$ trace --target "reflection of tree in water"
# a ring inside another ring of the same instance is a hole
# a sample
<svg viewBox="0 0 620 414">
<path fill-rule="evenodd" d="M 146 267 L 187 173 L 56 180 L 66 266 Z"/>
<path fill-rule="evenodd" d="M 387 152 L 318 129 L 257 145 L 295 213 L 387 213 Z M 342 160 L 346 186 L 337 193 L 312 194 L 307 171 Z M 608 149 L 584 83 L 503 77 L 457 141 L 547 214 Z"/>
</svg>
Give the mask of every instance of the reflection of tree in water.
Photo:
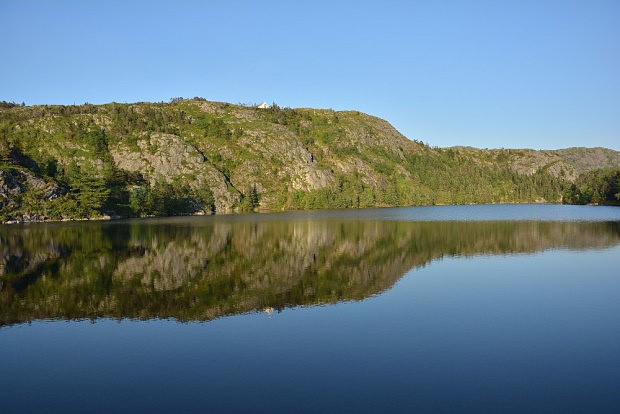
<svg viewBox="0 0 620 414">
<path fill-rule="evenodd" d="M 391 287 L 407 270 L 443 256 L 532 252 L 552 248 L 582 249 L 615 245 L 620 241 L 620 223 L 494 222 L 418 222 L 317 220 L 295 221 L 234 221 L 191 219 L 184 220 L 25 226 L 0 228 L 0 325 L 42 318 L 71 318 L 122 317 L 139 318 L 174 317 L 183 320 L 208 320 L 219 316 L 261 309 L 362 299 Z"/>
</svg>

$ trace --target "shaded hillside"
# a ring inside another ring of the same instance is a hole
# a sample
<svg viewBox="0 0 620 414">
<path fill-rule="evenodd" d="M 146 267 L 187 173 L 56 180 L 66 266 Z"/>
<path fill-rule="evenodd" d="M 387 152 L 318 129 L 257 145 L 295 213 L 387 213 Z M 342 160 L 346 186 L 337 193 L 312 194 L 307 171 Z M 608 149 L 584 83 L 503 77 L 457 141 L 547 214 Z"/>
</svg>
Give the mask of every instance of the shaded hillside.
<svg viewBox="0 0 620 414">
<path fill-rule="evenodd" d="M 570 185 L 565 191 L 563 195 L 563 202 L 571 204 L 605 204 L 620 205 L 620 168 L 608 168 L 585 172 L 578 176 L 575 182 Z"/>
<path fill-rule="evenodd" d="M 0 220 L 35 220 L 113 216 L 171 215 L 237 211 L 447 204 L 544 201 L 559 202 L 568 184 L 578 173 L 606 166 L 619 167 L 619 152 L 601 149 L 570 149 L 561 151 L 438 149 L 407 139 L 384 120 L 354 111 L 279 108 L 276 104 L 267 109 L 207 101 L 200 98 L 187 100 L 178 98 L 168 103 L 149 103 L 64 106 L 22 106 L 4 103 L 0 105 Z"/>
<path fill-rule="evenodd" d="M 388 289 L 409 270 L 444 257 L 486 254 L 528 253 L 557 248 L 584 249 L 617 245 L 620 241 L 619 223 L 549 222 L 418 222 L 334 220 L 266 221 L 191 219 L 185 218 L 163 221 L 62 224 L 0 227 L 0 326 L 40 319 L 109 318 L 175 318 L 181 320 L 210 320 L 221 316 L 271 308 L 330 303 L 346 300 L 360 300 Z"/>
</svg>

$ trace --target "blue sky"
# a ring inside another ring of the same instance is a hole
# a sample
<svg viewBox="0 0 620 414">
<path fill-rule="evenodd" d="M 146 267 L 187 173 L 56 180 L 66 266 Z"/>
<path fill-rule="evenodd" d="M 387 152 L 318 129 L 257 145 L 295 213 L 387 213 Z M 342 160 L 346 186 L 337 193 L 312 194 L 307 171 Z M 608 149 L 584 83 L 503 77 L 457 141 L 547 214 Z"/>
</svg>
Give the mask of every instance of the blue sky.
<svg viewBox="0 0 620 414">
<path fill-rule="evenodd" d="M 421 140 L 435 146 L 468 145 L 484 148 L 562 148 L 570 146 L 601 146 L 620 149 L 620 1 L 606 1 L 352 1 L 56 1 L 0 0 L 0 26 L 3 30 L 0 100 L 42 104 L 55 104 L 160 101 L 180 96 L 238 103 L 277 102 L 280 106 L 355 109 L 385 118 L 409 138 Z"/>
</svg>

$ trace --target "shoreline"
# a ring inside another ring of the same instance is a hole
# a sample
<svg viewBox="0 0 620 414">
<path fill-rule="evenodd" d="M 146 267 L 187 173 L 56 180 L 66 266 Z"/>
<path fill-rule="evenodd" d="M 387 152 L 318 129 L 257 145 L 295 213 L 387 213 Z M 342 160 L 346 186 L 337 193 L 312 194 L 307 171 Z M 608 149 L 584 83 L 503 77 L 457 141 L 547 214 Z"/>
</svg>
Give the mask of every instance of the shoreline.
<svg viewBox="0 0 620 414">
<path fill-rule="evenodd" d="M 250 212 L 239 212 L 209 213 L 199 212 L 192 214 L 183 214 L 164 216 L 143 216 L 137 217 L 114 215 L 106 215 L 83 218 L 44 219 L 26 220 L 10 220 L 5 222 L 1 222 L 0 225 L 13 225 L 42 223 L 62 223 L 85 222 L 93 222 L 114 221 L 136 219 L 168 218 L 181 217 L 206 216 L 237 216 L 253 214 L 285 213 L 288 212 L 307 212 L 337 210 L 359 210 L 422 207 L 468 206 L 481 206 L 486 205 L 490 206 L 497 205 L 522 205 L 526 204 L 539 205 L 549 204 L 550 205 L 581 205 L 579 204 L 567 204 L 559 202 L 535 201 L 529 202 L 508 202 L 486 203 L 450 204 L 408 205 L 410 206 L 379 206 L 359 208 L 323 209 L 307 209 L 297 210 L 293 209 L 285 210 L 278 210 L 262 209 Z M 603 206 L 620 207 L 620 204 L 585 204 L 588 206 Z"/>
</svg>

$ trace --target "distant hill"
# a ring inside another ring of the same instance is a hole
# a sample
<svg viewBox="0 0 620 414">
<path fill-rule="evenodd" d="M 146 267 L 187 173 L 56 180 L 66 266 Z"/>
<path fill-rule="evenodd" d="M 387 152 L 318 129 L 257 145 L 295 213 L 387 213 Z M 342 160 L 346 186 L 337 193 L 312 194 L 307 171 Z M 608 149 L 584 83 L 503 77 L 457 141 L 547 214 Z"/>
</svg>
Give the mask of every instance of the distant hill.
<svg viewBox="0 0 620 414">
<path fill-rule="evenodd" d="M 469 147 L 450 147 L 456 151 L 471 156 L 482 162 L 488 161 L 500 163 L 507 163 L 516 172 L 522 174 L 532 174 L 542 169 L 548 172 L 554 177 L 566 179 L 573 183 L 579 175 L 593 170 L 607 168 L 617 168 L 620 164 L 620 152 L 613 150 L 599 147 L 593 148 L 577 147 L 555 150 L 507 149 L 488 149 L 482 150 Z"/>
<path fill-rule="evenodd" d="M 620 168 L 620 152 L 602 148 L 574 148 L 552 151 L 516 150 L 483 150 L 466 147 L 434 148 L 403 136 L 385 120 L 355 111 L 280 108 L 275 104 L 266 108 L 207 101 L 201 98 L 187 99 L 176 98 L 167 103 L 147 103 L 63 106 L 56 105 L 24 106 L 4 102 L 0 104 L 0 221 L 89 218 L 107 216 L 170 215 L 238 211 L 448 204 L 514 202 L 560 202 L 567 189 L 582 174 L 603 168 Z"/>
</svg>

